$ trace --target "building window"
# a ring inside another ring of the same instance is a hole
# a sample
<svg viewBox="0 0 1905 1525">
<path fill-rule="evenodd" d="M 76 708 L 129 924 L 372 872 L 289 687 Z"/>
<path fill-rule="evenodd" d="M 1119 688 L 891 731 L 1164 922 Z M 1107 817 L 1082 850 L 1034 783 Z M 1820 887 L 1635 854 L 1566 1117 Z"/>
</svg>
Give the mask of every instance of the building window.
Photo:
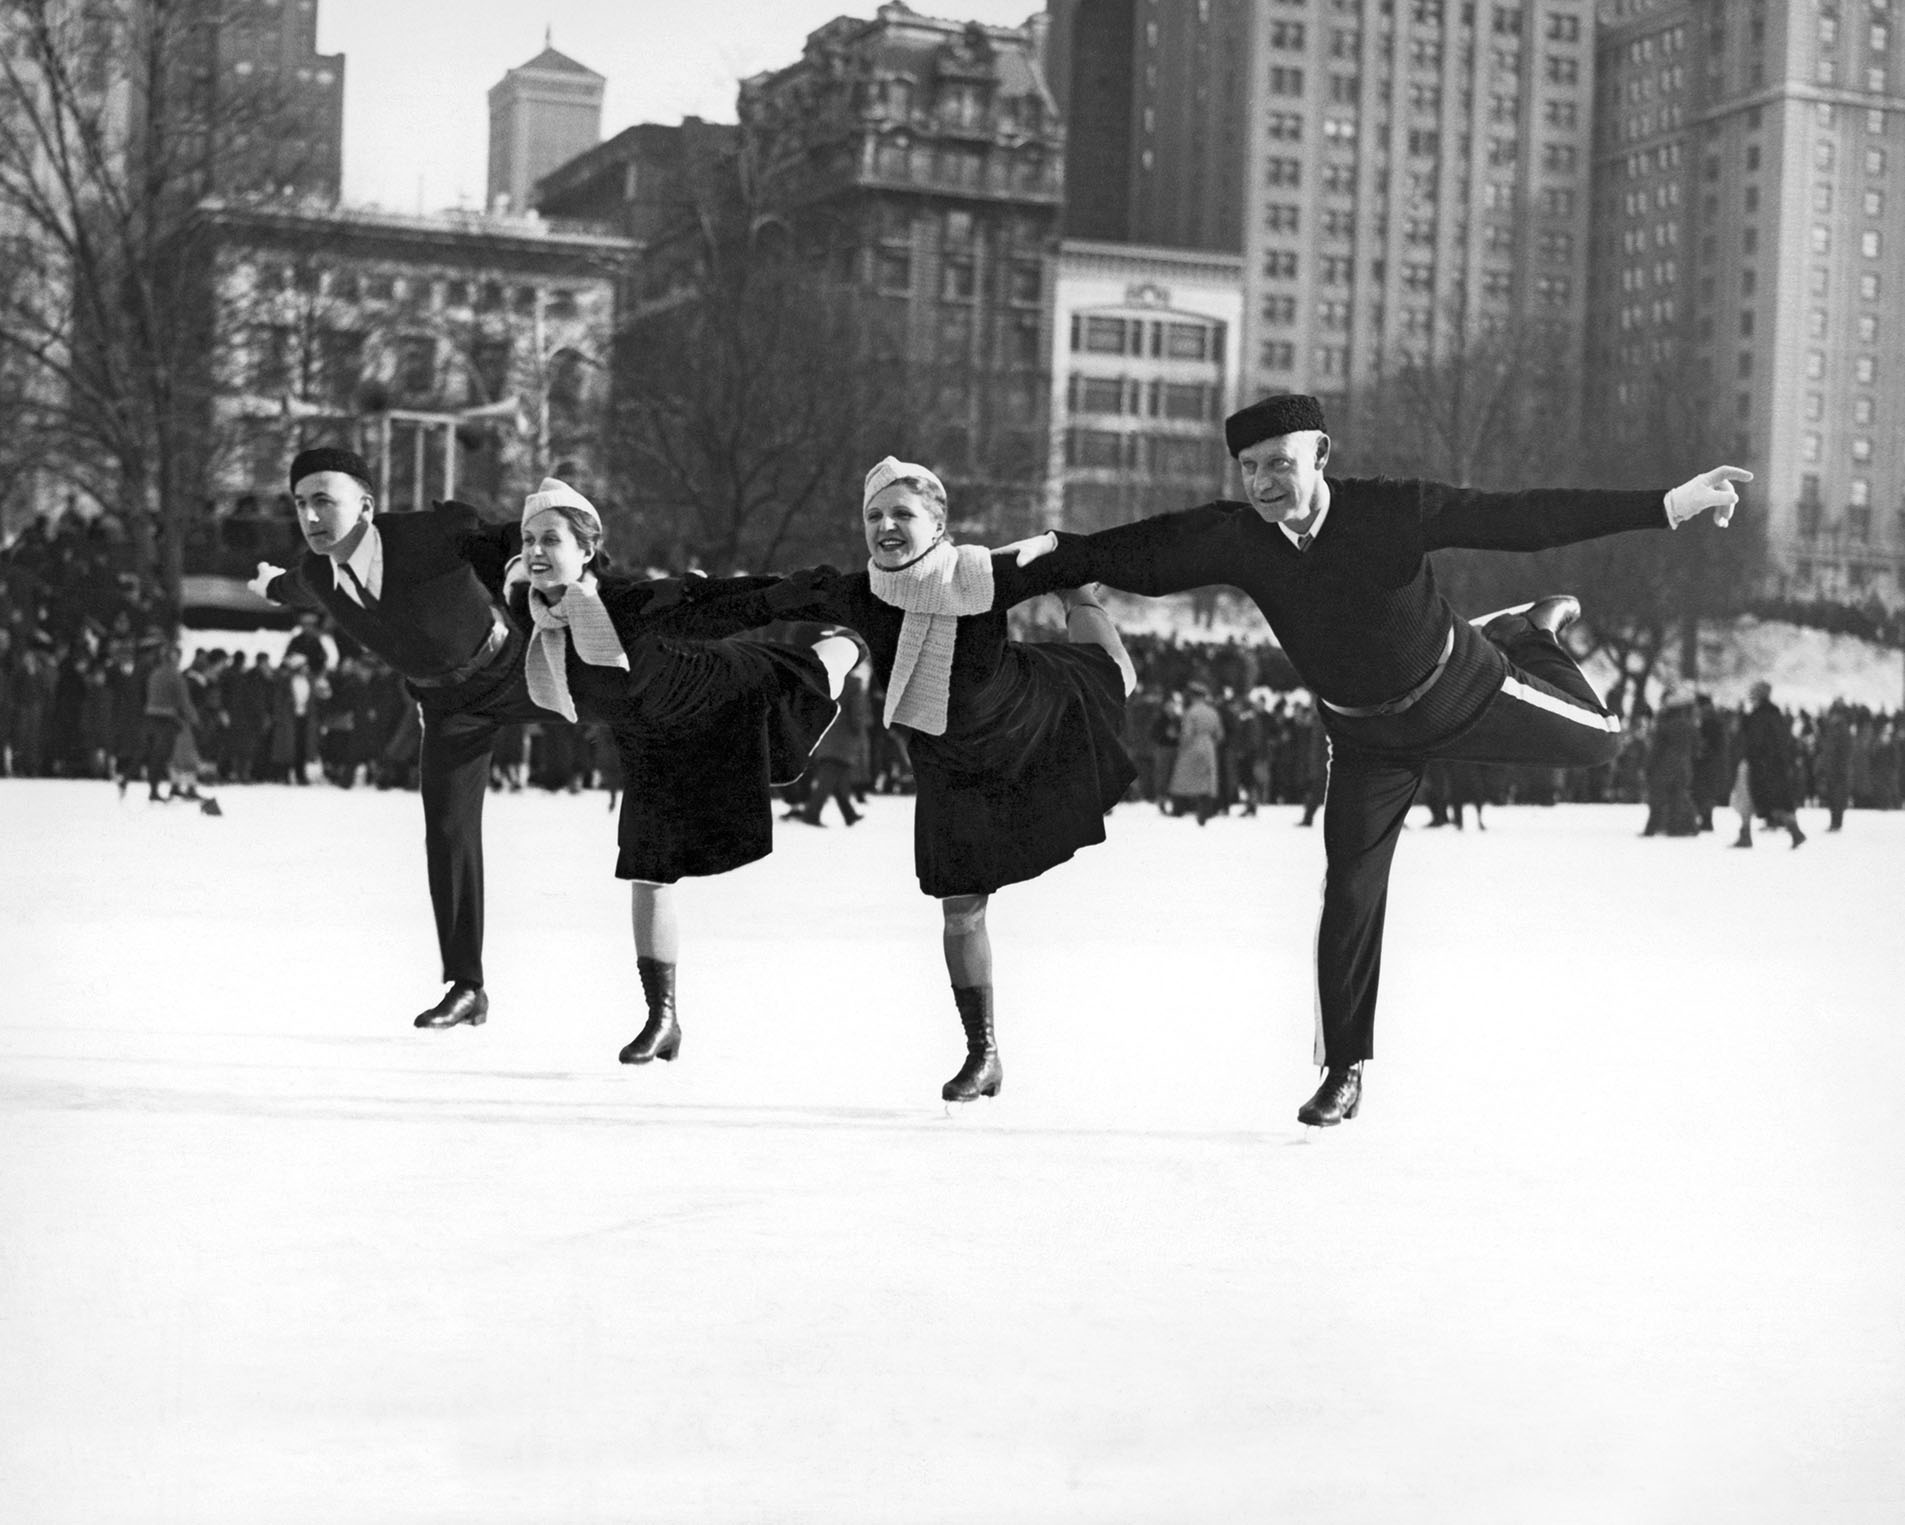
<svg viewBox="0 0 1905 1525">
<path fill-rule="evenodd" d="M 1286 157 L 1270 157 L 1265 162 L 1265 181 L 1268 186 L 1298 186 L 1301 182 L 1301 159 Z"/>
<path fill-rule="evenodd" d="M 1826 226 L 1814 225 L 1810 230 L 1809 246 L 1814 255 L 1825 255 L 1830 253 L 1831 243 L 1830 231 Z"/>
<path fill-rule="evenodd" d="M 1294 322 L 1296 310 L 1296 297 L 1287 295 L 1266 297 L 1261 309 L 1263 319 L 1266 324 L 1278 326 L 1288 326 Z"/>
<path fill-rule="evenodd" d="M 1856 382 L 1863 385 L 1871 384 L 1876 381 L 1876 360 L 1874 356 L 1863 355 L 1856 358 L 1854 364 L 1854 377 Z"/>
<path fill-rule="evenodd" d="M 1298 272 L 1298 256 L 1295 251 L 1285 250 L 1272 250 L 1266 252 L 1264 259 L 1264 274 L 1267 278 L 1278 279 L 1294 279 Z"/>
<path fill-rule="evenodd" d="M 1268 70 L 1268 88 L 1270 94 L 1280 96 L 1302 96 L 1304 88 L 1304 70 L 1300 68 L 1277 66 Z"/>
<path fill-rule="evenodd" d="M 393 389 L 400 398 L 407 401 L 421 400 L 430 396 L 435 386 L 436 354 L 436 340 L 430 336 L 408 335 L 396 339 Z"/>
<path fill-rule="evenodd" d="M 1122 319 L 1098 317 L 1087 317 L 1084 322 L 1084 349 L 1090 353 L 1124 354 L 1126 346 L 1126 323 Z"/>
<path fill-rule="evenodd" d="M 1878 317 L 1871 314 L 1861 314 L 1857 320 L 1858 342 L 1865 344 L 1874 344 L 1878 342 L 1879 330 Z"/>
<path fill-rule="evenodd" d="M 1265 342 L 1261 349 L 1261 366 L 1265 369 L 1275 371 L 1288 371 L 1293 368 L 1295 355 L 1294 344 L 1288 341 L 1274 340 Z"/>
<path fill-rule="evenodd" d="M 1876 230 L 1867 230 L 1861 234 L 1861 252 L 1864 257 L 1875 259 L 1880 257 L 1882 245 L 1881 234 Z"/>
<path fill-rule="evenodd" d="M 1072 411 L 1082 414 L 1118 414 L 1124 411 L 1125 384 L 1121 379 L 1111 378 L 1077 377 L 1075 381 L 1075 394 Z"/>
<path fill-rule="evenodd" d="M 1808 431 L 1802 435 L 1802 458 L 1808 462 L 1819 462 L 1822 450 L 1822 437 L 1817 431 Z"/>
<path fill-rule="evenodd" d="M 1012 303 L 1022 305 L 1038 305 L 1042 296 L 1042 271 L 1039 265 L 1027 263 L 1016 263 L 1010 266 L 1008 275 L 1009 299 Z"/>
<path fill-rule="evenodd" d="M 1545 76 L 1551 83 L 1566 84 L 1579 83 L 1579 61 L 1575 58 L 1549 54 L 1545 59 Z"/>
<path fill-rule="evenodd" d="M 1210 397 L 1212 389 L 1202 384 L 1180 384 L 1166 383 L 1159 389 L 1159 409 L 1165 418 L 1184 420 L 1202 420 L 1207 418 L 1211 411 Z"/>
<path fill-rule="evenodd" d="M 1303 118 L 1300 113 L 1270 113 L 1267 120 L 1267 133 L 1269 138 L 1275 141 L 1300 141 L 1302 136 Z"/>
<path fill-rule="evenodd" d="M 1296 204 L 1284 203 L 1268 203 L 1265 210 L 1265 227 L 1267 231 L 1296 233 L 1299 228 L 1299 208 Z"/>
<path fill-rule="evenodd" d="M 1543 163 L 1546 170 L 1553 172 L 1571 172 L 1577 167 L 1578 152 L 1575 145 L 1550 143 L 1544 147 Z"/>
<path fill-rule="evenodd" d="M 875 263 L 876 279 L 876 288 L 881 294 L 904 295 L 911 291 L 911 254 L 904 251 L 881 249 L 877 254 Z"/>
<path fill-rule="evenodd" d="M 1860 463 L 1868 463 L 1872 458 L 1872 443 L 1869 437 L 1860 436 L 1853 439 L 1851 443 L 1851 456 L 1854 461 Z"/>
<path fill-rule="evenodd" d="M 1119 468 L 1125 464 L 1125 436 L 1117 432 L 1083 429 L 1075 429 L 1068 432 L 1068 465 L 1090 468 Z"/>
<path fill-rule="evenodd" d="M 976 267 L 973 260 L 965 258 L 947 258 L 942 264 L 941 298 L 948 301 L 968 301 L 974 297 L 976 290 Z"/>
<path fill-rule="evenodd" d="M 1204 361 L 1210 357 L 1210 329 L 1204 324 L 1173 322 L 1165 326 L 1165 353 L 1168 358 Z"/>
<path fill-rule="evenodd" d="M 1869 425 L 1875 420 L 1875 400 L 1869 396 L 1862 396 L 1854 399 L 1853 412 L 1853 419 L 1856 424 Z"/>
<path fill-rule="evenodd" d="M 1826 373 L 1825 356 L 1822 351 L 1814 350 L 1808 352 L 1805 364 L 1805 374 L 1810 379 L 1822 379 Z"/>
</svg>

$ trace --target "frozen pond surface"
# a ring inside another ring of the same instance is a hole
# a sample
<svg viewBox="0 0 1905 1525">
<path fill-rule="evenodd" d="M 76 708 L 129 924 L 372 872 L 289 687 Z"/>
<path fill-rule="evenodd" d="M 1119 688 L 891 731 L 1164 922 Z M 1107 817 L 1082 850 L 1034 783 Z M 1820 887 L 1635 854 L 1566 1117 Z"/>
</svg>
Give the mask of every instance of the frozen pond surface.
<svg viewBox="0 0 1905 1525">
<path fill-rule="evenodd" d="M 1638 807 L 1492 810 L 1486 832 L 1412 829 L 1397 855 L 1377 1053 L 1360 1119 L 1319 1136 L 1293 1122 L 1312 1086 L 1310 954 L 1322 842 L 1285 808 L 1203 827 L 1122 806 L 1107 845 L 993 902 L 1004 1092 L 949 1119 L 936 1097 L 962 1046 L 938 950 L 938 915 L 910 874 L 911 801 L 878 798 L 854 831 L 785 826 L 768 862 L 683 888 L 682 1059 L 636 1071 L 614 1064 L 641 1006 L 603 796 L 493 796 L 489 803 L 489 1025 L 421 1034 L 408 1021 L 438 990 L 415 796 L 228 789 L 223 819 L 117 799 L 108 785 L 0 781 L 0 1515 L 12 1522 L 971 1522 L 1895 1522 L 1905 1517 L 1905 815 L 1860 813 L 1795 853 L 1771 833 L 1749 854 L 1716 839 L 1640 840 Z"/>
</svg>

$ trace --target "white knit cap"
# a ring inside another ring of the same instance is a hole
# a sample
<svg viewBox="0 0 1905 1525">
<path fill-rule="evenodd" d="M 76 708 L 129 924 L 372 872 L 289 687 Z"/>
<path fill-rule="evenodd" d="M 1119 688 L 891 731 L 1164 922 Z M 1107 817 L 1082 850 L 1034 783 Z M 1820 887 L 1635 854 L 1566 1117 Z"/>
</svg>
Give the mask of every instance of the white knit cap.
<svg viewBox="0 0 1905 1525">
<path fill-rule="evenodd" d="M 594 524 L 599 539 L 602 531 L 601 519 L 593 505 L 577 491 L 558 479 L 546 476 L 541 482 L 537 490 L 526 497 L 522 517 L 523 524 L 537 512 L 558 507 L 567 507 L 578 510 L 587 516 Z"/>
<path fill-rule="evenodd" d="M 907 481 L 930 487 L 942 503 L 946 500 L 944 484 L 931 470 L 921 465 L 901 461 L 890 455 L 885 457 L 870 470 L 865 479 L 863 495 L 863 510 L 880 491 L 896 482 Z"/>
</svg>

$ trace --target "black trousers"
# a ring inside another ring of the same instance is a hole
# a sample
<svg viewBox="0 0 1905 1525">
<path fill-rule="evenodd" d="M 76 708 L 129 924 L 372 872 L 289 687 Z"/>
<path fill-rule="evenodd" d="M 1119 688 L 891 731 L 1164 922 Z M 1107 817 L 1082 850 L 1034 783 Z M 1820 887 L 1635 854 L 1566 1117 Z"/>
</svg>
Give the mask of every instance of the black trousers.
<svg viewBox="0 0 1905 1525">
<path fill-rule="evenodd" d="M 522 672 L 525 643 L 521 633 L 513 630 L 508 644 L 489 669 L 462 684 L 442 689 L 413 689 L 421 713 L 420 777 L 428 879 L 445 980 L 483 985 L 484 887 L 482 820 L 496 735 L 505 725 L 560 718 L 538 708 L 528 696 Z"/>
<path fill-rule="evenodd" d="M 183 723 L 175 716 L 146 715 L 144 725 L 144 766 L 147 782 L 154 790 L 170 776 L 172 755 Z"/>
<path fill-rule="evenodd" d="M 1429 761 L 1440 759 L 1572 767 L 1610 762 L 1620 749 L 1620 723 L 1603 706 L 1586 678 L 1551 634 L 1532 627 L 1497 644 L 1509 660 L 1509 673 L 1477 722 L 1454 736 L 1399 755 L 1383 749 L 1385 722 L 1330 719 L 1331 748 L 1323 816 L 1327 867 L 1317 943 L 1317 1024 L 1315 1058 L 1319 1065 L 1347 1065 L 1371 1057 L 1389 876 L 1395 847 Z"/>
</svg>

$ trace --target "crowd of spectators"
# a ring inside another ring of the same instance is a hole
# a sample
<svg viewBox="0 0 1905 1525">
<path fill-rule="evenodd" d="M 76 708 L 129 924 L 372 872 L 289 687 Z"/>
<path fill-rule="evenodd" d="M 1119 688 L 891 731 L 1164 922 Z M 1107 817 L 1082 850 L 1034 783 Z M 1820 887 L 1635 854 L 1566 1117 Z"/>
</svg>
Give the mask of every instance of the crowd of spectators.
<svg viewBox="0 0 1905 1525">
<path fill-rule="evenodd" d="M 106 779 L 140 776 L 147 738 L 148 689 L 177 635 L 175 614 L 135 572 L 132 548 L 113 520 L 68 517 L 35 523 L 0 553 L 0 774 Z M 279 658 L 219 647 L 216 636 L 201 637 L 183 673 L 195 718 L 181 742 L 188 765 L 208 782 L 415 788 L 419 738 L 416 711 L 395 674 L 305 613 Z M 1141 633 L 1126 637 L 1140 682 L 1127 707 L 1126 741 L 1139 771 L 1134 796 L 1200 819 L 1275 804 L 1303 806 L 1309 820 L 1322 797 L 1328 753 L 1323 728 L 1280 651 L 1263 641 L 1194 641 Z M 1460 823 L 1464 803 L 1646 802 L 1686 761 L 1699 823 L 1725 801 L 1738 761 L 1740 716 L 1688 691 L 1670 691 L 1657 710 L 1642 705 L 1629 719 L 1625 748 L 1615 763 L 1584 773 L 1526 769 L 1437 769 L 1423 795 L 1435 822 Z M 1790 712 L 1798 798 L 1833 810 L 1898 808 L 1905 799 L 1905 711 L 1888 714 L 1839 701 L 1821 713 Z M 506 730 L 496 751 L 497 788 L 615 789 L 614 750 L 595 729 L 552 722 Z M 855 794 L 911 791 L 904 746 L 880 722 L 883 697 L 874 681 L 867 695 L 868 722 L 850 783 Z M 1200 766 L 1180 771 L 1178 754 L 1189 710 Z M 1656 828 L 1675 834 L 1686 825 L 1675 809 Z"/>
</svg>

